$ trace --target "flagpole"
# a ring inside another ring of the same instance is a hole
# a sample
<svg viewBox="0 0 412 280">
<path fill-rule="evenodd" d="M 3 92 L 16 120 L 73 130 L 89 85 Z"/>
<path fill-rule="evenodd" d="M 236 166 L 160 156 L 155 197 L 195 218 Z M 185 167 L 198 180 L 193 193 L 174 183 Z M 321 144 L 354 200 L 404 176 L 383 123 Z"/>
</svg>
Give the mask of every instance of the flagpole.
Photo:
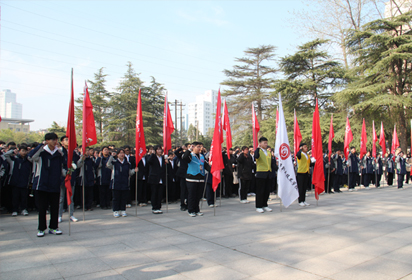
<svg viewBox="0 0 412 280">
<path fill-rule="evenodd" d="M 206 177 L 205 184 L 203 194 L 202 196 L 200 209 L 202 209 L 203 201 L 203 199 L 205 195 L 207 183 L 208 178 L 209 174 L 208 172 L 206 175 Z"/>
<path fill-rule="evenodd" d="M 216 213 L 216 191 L 214 191 L 214 217 Z"/>
<path fill-rule="evenodd" d="M 219 184 L 220 194 L 220 206 L 221 208 L 222 194 L 222 180 Z"/>
<path fill-rule="evenodd" d="M 327 186 L 328 190 L 328 193 L 330 193 L 330 162 L 329 160 L 328 174 L 328 182 Z"/>
<path fill-rule="evenodd" d="M 138 170 L 136 173 L 135 191 L 135 199 L 136 207 L 135 212 L 137 218 L 137 212 L 138 202 L 137 198 L 138 182 Z"/>
<path fill-rule="evenodd" d="M 84 179 L 84 166 L 85 162 L 83 162 L 83 168 L 82 183 L 83 184 L 82 187 L 82 196 L 83 198 L 82 200 L 83 204 L 82 202 L 83 206 L 83 221 L 85 221 L 85 194 Z"/>
<path fill-rule="evenodd" d="M 166 163 L 166 211 L 168 214 L 168 179 L 167 172 L 168 166 Z"/>
</svg>

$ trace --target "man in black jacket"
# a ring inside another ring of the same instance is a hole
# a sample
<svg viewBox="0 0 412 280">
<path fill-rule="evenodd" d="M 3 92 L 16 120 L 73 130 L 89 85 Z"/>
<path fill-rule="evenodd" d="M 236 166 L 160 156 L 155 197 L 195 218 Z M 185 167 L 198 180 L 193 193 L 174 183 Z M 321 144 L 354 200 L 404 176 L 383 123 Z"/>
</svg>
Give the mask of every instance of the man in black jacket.
<svg viewBox="0 0 412 280">
<path fill-rule="evenodd" d="M 188 164 L 187 162 L 182 160 L 183 155 L 186 150 L 188 149 L 189 143 L 187 143 L 178 149 L 174 152 L 177 157 L 178 159 L 179 157 L 179 166 L 176 173 L 176 177 L 179 177 L 180 181 L 180 193 L 181 205 L 180 210 L 182 211 L 186 211 L 188 207 L 187 206 L 187 194 L 186 175 Z"/>
<path fill-rule="evenodd" d="M 250 154 L 249 153 L 249 149 L 246 145 L 242 147 L 242 152 L 237 159 L 238 167 L 238 175 L 240 179 L 239 192 L 240 202 L 243 203 L 250 203 L 247 199 L 247 193 L 250 187 L 250 184 L 253 177 L 253 173 L 252 172 L 254 164 L 253 160 Z"/>
<path fill-rule="evenodd" d="M 157 146 L 155 149 L 155 154 L 150 155 L 149 160 L 148 158 L 149 170 L 148 182 L 151 187 L 151 196 L 152 212 L 155 214 L 162 214 L 161 207 L 161 201 L 163 196 L 163 192 L 166 184 L 166 164 L 168 163 L 168 159 L 165 160 L 163 154 L 163 150 L 161 146 Z"/>
</svg>

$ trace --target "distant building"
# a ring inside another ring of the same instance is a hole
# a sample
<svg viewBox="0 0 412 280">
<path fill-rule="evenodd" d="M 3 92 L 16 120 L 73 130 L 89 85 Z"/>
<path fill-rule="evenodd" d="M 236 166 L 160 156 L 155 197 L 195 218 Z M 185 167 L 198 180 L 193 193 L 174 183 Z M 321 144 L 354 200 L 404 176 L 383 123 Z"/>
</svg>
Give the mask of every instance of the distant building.
<svg viewBox="0 0 412 280">
<path fill-rule="evenodd" d="M 34 120 L 25 119 L 21 119 L 5 118 L 2 117 L 2 119 L 0 123 L 0 130 L 7 129 L 13 130 L 16 132 L 22 132 L 26 133 L 30 132 L 30 127 L 29 123 L 33 122 Z"/>
<path fill-rule="evenodd" d="M 207 90 L 204 95 L 200 95 L 196 96 L 196 102 L 189 103 L 188 108 L 188 119 L 187 126 L 192 125 L 197 128 L 202 135 L 206 135 L 209 129 L 214 127 L 214 121 L 215 108 L 217 100 L 217 91 L 213 90 Z"/>
<path fill-rule="evenodd" d="M 16 102 L 16 94 L 12 92 L 8 89 L 7 89 L 0 92 L 0 115 L 2 118 L 17 119 L 22 119 L 22 104 Z"/>
</svg>

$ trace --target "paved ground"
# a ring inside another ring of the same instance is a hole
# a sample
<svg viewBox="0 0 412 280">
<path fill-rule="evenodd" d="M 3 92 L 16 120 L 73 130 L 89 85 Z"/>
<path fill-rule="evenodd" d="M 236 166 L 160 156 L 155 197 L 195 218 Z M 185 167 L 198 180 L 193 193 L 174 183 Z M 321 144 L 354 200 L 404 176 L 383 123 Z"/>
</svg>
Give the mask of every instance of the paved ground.
<svg viewBox="0 0 412 280">
<path fill-rule="evenodd" d="M 130 217 L 114 219 L 110 210 L 98 210 L 86 213 L 86 222 L 72 223 L 71 237 L 68 233 L 68 221 L 59 224 L 64 233 L 61 237 L 48 235 L 42 238 L 36 238 L 37 216 L 33 213 L 27 217 L 0 216 L 0 279 L 207 279 L 408 279 L 412 279 L 412 187 L 408 185 L 403 191 L 388 187 L 321 196 L 318 207 L 313 196 L 308 196 L 309 207 L 300 208 L 296 203 L 280 212 L 278 200 L 274 199 L 269 204 L 275 210 L 271 213 L 258 214 L 254 210 L 254 204 L 242 205 L 235 199 L 222 199 L 222 207 L 216 208 L 216 216 L 213 216 L 213 209 L 204 209 L 205 216 L 193 218 L 180 211 L 177 204 L 169 205 L 169 212 L 162 215 L 153 215 L 148 207 L 138 209 L 138 217 L 134 217 L 134 209 L 128 210 Z"/>
</svg>

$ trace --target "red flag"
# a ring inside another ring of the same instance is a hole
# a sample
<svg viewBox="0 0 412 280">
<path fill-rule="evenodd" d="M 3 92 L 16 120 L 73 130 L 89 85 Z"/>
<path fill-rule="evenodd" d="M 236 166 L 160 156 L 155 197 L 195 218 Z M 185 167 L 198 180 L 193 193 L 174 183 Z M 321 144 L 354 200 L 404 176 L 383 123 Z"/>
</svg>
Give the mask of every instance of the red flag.
<svg viewBox="0 0 412 280">
<path fill-rule="evenodd" d="M 332 139 L 333 141 L 335 134 L 334 136 L 333 119 L 333 113 L 331 116 L 330 127 L 329 134 L 328 151 L 328 158 L 330 163 L 330 161 L 332 150 Z"/>
<path fill-rule="evenodd" d="M 279 112 L 277 107 L 276 114 L 276 132 L 275 130 L 276 134 L 277 134 L 279 119 Z"/>
<path fill-rule="evenodd" d="M 353 139 L 353 135 L 351 129 L 348 117 L 347 118 L 347 119 L 345 131 L 344 148 L 344 154 L 346 159 L 348 159 L 349 154 L 350 150 L 350 143 L 351 143 Z"/>
<path fill-rule="evenodd" d="M 228 111 L 226 100 L 224 102 L 224 111 L 223 126 L 223 130 L 227 131 L 226 132 L 226 140 L 227 150 L 229 151 L 232 146 L 232 139 L 230 123 Z M 228 151 L 228 157 L 230 160 L 230 154 Z"/>
<path fill-rule="evenodd" d="M 170 150 L 172 146 L 171 141 L 171 136 L 174 131 L 174 126 L 169 107 L 167 96 L 167 93 L 165 97 L 164 109 L 164 113 L 163 132 L 163 141 L 164 153 L 166 156 L 169 150 Z"/>
<path fill-rule="evenodd" d="M 396 125 L 395 123 L 394 129 L 392 141 L 391 152 L 393 156 L 395 156 L 395 152 L 398 147 L 400 146 L 399 143 L 398 137 L 397 136 Z"/>
<path fill-rule="evenodd" d="M 0 117 L 0 123 L 2 120 L 1 115 Z"/>
<path fill-rule="evenodd" d="M 68 116 L 66 136 L 68 137 L 68 148 L 67 152 L 68 154 L 67 167 L 69 170 L 72 166 L 73 152 L 77 145 L 75 125 L 75 114 L 74 103 L 73 76 L 73 70 L 72 68 L 71 79 L 71 97 Z M 65 180 L 66 194 L 68 206 L 72 203 L 71 199 L 72 195 L 71 174 L 67 174 Z"/>
<path fill-rule="evenodd" d="M 252 116 L 253 134 L 253 147 L 255 151 L 258 145 L 258 132 L 260 131 L 260 127 L 256 116 L 253 104 L 252 105 Z"/>
<path fill-rule="evenodd" d="M 85 154 L 86 147 L 91 146 L 97 143 L 97 140 L 95 122 L 93 112 L 93 106 L 90 100 L 87 84 L 85 81 L 84 93 L 83 108 L 83 125 L 82 144 L 83 154 Z"/>
<path fill-rule="evenodd" d="M 384 131 L 383 122 L 381 122 L 381 128 L 380 132 L 379 145 L 381 146 L 382 150 L 383 156 L 385 156 L 386 150 L 386 143 Z"/>
<path fill-rule="evenodd" d="M 322 139 L 319 114 L 318 103 L 316 99 L 316 104 L 315 111 L 313 116 L 312 139 L 312 156 L 316 159 L 315 165 L 313 171 L 312 179 L 312 183 L 315 187 L 315 197 L 318 201 L 319 197 L 318 195 L 324 191 L 324 183 L 325 179 L 324 174 L 323 160 Z"/>
<path fill-rule="evenodd" d="M 215 121 L 215 125 L 213 138 L 210 153 L 211 172 L 213 179 L 212 187 L 215 192 L 218 186 L 221 181 L 221 176 L 220 172 L 224 167 L 222 155 L 222 148 L 221 146 L 223 142 L 223 134 L 221 124 L 222 126 L 221 115 L 221 105 L 220 88 L 218 92 L 217 107 Z"/>
<path fill-rule="evenodd" d="M 296 155 L 299 150 L 299 146 L 302 139 L 302 137 L 299 126 L 298 121 L 296 116 L 296 112 L 294 110 L 294 153 L 295 157 Z M 278 118 L 277 119 L 278 121 Z"/>
<path fill-rule="evenodd" d="M 139 89 L 137 108 L 136 119 L 136 135 L 135 140 L 136 154 L 136 168 L 137 166 L 140 161 L 144 156 L 146 152 L 146 148 L 144 130 L 143 125 L 142 108 L 141 93 L 141 89 Z"/>
<path fill-rule="evenodd" d="M 373 156 L 376 160 L 376 142 L 378 141 L 376 132 L 374 122 L 373 120 L 373 134 L 372 138 L 373 136 L 372 143 L 373 141 L 372 146 L 372 158 Z"/>
<path fill-rule="evenodd" d="M 361 135 L 360 150 L 360 159 L 364 158 L 363 157 L 367 152 L 367 146 L 366 148 L 367 141 L 367 137 L 366 130 L 365 121 L 363 118 L 362 131 Z"/>
</svg>

